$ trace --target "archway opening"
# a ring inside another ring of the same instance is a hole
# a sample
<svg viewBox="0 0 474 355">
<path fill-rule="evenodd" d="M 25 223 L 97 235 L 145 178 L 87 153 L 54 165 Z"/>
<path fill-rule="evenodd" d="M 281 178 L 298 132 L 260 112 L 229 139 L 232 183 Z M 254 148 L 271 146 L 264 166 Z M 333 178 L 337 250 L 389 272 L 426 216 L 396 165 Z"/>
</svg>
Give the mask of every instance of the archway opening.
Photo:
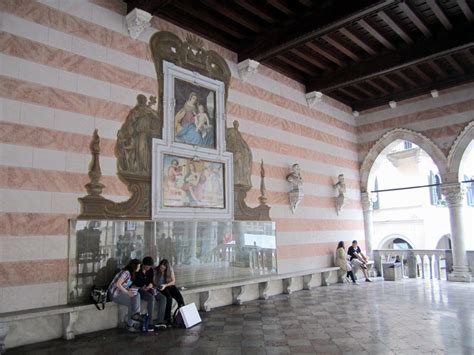
<svg viewBox="0 0 474 355">
<path fill-rule="evenodd" d="M 466 250 L 474 250 L 474 238 L 467 237 L 473 235 L 474 231 L 474 140 L 471 140 L 470 144 L 466 148 L 463 154 L 459 167 L 459 179 L 462 183 L 466 194 L 464 199 L 463 218 L 465 241 Z"/>
</svg>

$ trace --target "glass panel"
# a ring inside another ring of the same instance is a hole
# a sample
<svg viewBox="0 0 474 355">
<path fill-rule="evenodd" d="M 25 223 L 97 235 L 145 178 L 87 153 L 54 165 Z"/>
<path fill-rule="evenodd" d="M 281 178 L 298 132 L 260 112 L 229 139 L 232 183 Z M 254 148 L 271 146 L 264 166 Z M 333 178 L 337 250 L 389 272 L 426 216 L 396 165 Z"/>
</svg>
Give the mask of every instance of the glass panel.
<svg viewBox="0 0 474 355">
<path fill-rule="evenodd" d="M 117 271 L 133 258 L 141 259 L 145 256 L 152 256 L 157 263 L 162 259 L 168 259 L 174 268 L 178 287 L 188 288 L 254 278 L 265 275 L 277 273 L 275 222 L 249 221 L 221 222 L 202 221 L 83 221 L 71 220 L 69 240 L 69 303 L 88 301 L 91 285 L 107 286 Z"/>
</svg>

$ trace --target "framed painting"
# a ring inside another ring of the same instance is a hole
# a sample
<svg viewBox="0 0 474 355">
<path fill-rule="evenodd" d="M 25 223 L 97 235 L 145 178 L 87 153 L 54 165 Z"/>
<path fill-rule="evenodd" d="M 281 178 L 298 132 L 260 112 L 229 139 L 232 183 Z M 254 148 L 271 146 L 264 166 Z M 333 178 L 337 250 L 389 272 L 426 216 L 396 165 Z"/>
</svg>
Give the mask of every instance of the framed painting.
<svg viewBox="0 0 474 355">
<path fill-rule="evenodd" d="M 192 146 L 196 151 L 205 151 L 220 152 L 225 151 L 224 140 L 225 133 L 224 116 L 224 92 L 225 88 L 222 82 L 209 78 L 197 73 L 177 66 L 164 60 L 163 66 L 164 78 L 164 90 L 165 120 L 168 124 L 168 138 L 173 145 L 188 147 Z"/>
<path fill-rule="evenodd" d="M 172 147 L 172 148 L 161 145 L 158 140 L 153 140 L 153 160 L 152 193 L 153 219 L 168 218 L 196 218 L 205 219 L 232 218 L 233 208 L 232 183 L 232 154 L 226 153 L 219 156 L 204 153 L 198 154 L 188 149 Z"/>
</svg>

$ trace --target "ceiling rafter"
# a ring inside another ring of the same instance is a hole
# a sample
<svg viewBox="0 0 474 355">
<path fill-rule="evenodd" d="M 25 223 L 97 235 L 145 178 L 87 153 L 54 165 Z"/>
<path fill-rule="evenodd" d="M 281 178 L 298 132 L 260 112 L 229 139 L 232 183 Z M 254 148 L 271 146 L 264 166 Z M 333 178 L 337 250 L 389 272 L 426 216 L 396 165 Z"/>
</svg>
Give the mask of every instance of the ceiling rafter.
<svg viewBox="0 0 474 355">
<path fill-rule="evenodd" d="M 380 11 L 378 14 L 379 17 L 402 38 L 407 44 L 413 44 L 414 42 L 413 40 L 408 34 L 401 26 L 401 25 L 389 15 L 383 11 Z"/>
<path fill-rule="evenodd" d="M 237 4 L 237 5 L 243 8 L 262 19 L 268 23 L 272 24 L 276 22 L 276 20 L 272 17 L 264 10 L 255 4 L 254 4 L 250 1 L 245 0 L 241 0 L 235 3 Z"/>
<path fill-rule="evenodd" d="M 222 4 L 215 0 L 203 0 L 204 3 L 227 18 L 229 18 L 250 30 L 257 33 L 262 31 L 263 27 L 258 24 L 247 17 L 243 16 L 240 12 L 236 10 L 231 6 L 226 6 Z"/>
<path fill-rule="evenodd" d="M 418 84 L 402 71 L 401 70 L 396 73 L 392 74 L 399 77 L 404 81 L 408 83 L 412 87 L 417 85 Z"/>
<path fill-rule="evenodd" d="M 385 75 L 378 77 L 383 81 L 384 81 L 394 88 L 400 90 L 403 88 L 403 87 L 389 77 L 387 76 L 389 75 Z"/>
<path fill-rule="evenodd" d="M 306 74 L 310 75 L 314 75 L 314 70 L 313 70 L 309 67 L 307 65 L 301 64 L 281 54 L 276 57 L 277 58 L 281 61 L 284 62 L 292 67 L 293 67 Z"/>
<path fill-rule="evenodd" d="M 338 65 L 339 66 L 345 66 L 344 62 L 338 58 L 328 50 L 324 49 L 317 45 L 311 42 L 304 44 L 309 48 L 327 59 L 332 62 Z"/>
<path fill-rule="evenodd" d="M 463 68 L 453 56 L 446 56 L 445 58 L 446 60 L 453 68 L 458 74 L 464 74 L 465 72 L 464 68 Z"/>
<path fill-rule="evenodd" d="M 341 42 L 341 41 L 334 38 L 329 35 L 323 35 L 322 38 L 323 39 L 341 52 L 352 59 L 357 62 L 361 60 L 360 56 L 359 56 Z"/>
<path fill-rule="evenodd" d="M 452 30 L 453 26 L 450 21 L 447 17 L 444 12 L 435 0 L 426 0 L 427 3 L 434 13 L 435 15 L 442 24 L 447 30 Z"/>
<path fill-rule="evenodd" d="M 433 60 L 431 60 L 426 63 L 436 74 L 443 78 L 447 77 L 447 75 L 445 71 Z"/>
<path fill-rule="evenodd" d="M 256 38 L 251 39 L 252 46 L 244 50 L 239 52 L 239 61 L 250 58 L 260 62 L 287 51 L 292 48 L 299 47 L 305 43 L 331 33 L 350 24 L 387 8 L 400 0 L 364 0 L 350 1 L 334 0 L 334 6 L 339 6 L 337 11 L 330 11 L 328 12 L 320 11 L 320 6 L 312 8 L 310 12 L 305 17 L 298 20 L 294 25 L 287 27 L 283 30 L 276 28 L 269 33 L 263 33 Z M 319 25 L 315 29 L 315 23 Z"/>
<path fill-rule="evenodd" d="M 327 69 L 330 67 L 313 56 L 310 55 L 304 52 L 300 49 L 291 49 L 290 52 L 291 52 L 297 56 L 310 63 L 322 69 Z"/>
<path fill-rule="evenodd" d="M 466 0 L 457 0 L 457 2 L 462 11 L 466 17 L 470 22 L 474 21 L 474 16 L 473 12 L 469 6 Z"/>
<path fill-rule="evenodd" d="M 380 91 L 380 92 L 384 94 L 388 94 L 390 92 L 387 89 L 376 83 L 371 79 L 370 79 L 366 81 L 366 83 Z"/>
<path fill-rule="evenodd" d="M 269 4 L 280 11 L 286 15 L 290 16 L 294 14 L 294 12 L 287 6 L 278 0 L 267 0 L 268 5 Z"/>
<path fill-rule="evenodd" d="M 421 18 L 420 17 L 415 11 L 410 4 L 405 1 L 405 2 L 400 3 L 400 7 L 408 17 L 415 25 L 424 35 L 427 38 L 432 36 L 432 33 Z"/>
<path fill-rule="evenodd" d="M 370 34 L 388 49 L 393 50 L 395 50 L 395 48 L 389 40 L 365 20 L 361 19 L 358 23 Z"/>
<path fill-rule="evenodd" d="M 351 40 L 353 42 L 363 49 L 368 53 L 372 55 L 374 55 L 378 52 L 369 45 L 361 38 L 357 36 L 357 35 L 346 28 L 342 28 L 338 31 L 341 33 Z"/>
<path fill-rule="evenodd" d="M 426 82 L 428 82 L 432 81 L 432 78 L 426 74 L 423 70 L 416 65 L 414 65 L 409 68 L 409 69 L 413 71 L 417 75 Z"/>
<path fill-rule="evenodd" d="M 358 91 L 360 91 L 366 95 L 366 96 L 371 97 L 375 97 L 376 95 L 372 92 L 364 88 L 361 84 L 362 83 L 358 83 L 351 86 Z"/>
<path fill-rule="evenodd" d="M 343 93 L 348 96 L 349 96 L 357 100 L 361 100 L 362 98 L 361 96 L 346 88 L 339 88 L 337 90 Z"/>
</svg>

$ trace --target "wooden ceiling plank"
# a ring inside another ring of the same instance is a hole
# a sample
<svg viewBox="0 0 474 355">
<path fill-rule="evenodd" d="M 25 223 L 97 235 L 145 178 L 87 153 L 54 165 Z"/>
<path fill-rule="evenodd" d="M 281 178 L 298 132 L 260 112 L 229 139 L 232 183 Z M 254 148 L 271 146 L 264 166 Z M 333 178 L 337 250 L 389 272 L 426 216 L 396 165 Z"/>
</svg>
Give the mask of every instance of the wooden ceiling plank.
<svg viewBox="0 0 474 355">
<path fill-rule="evenodd" d="M 470 22 L 474 21 L 474 16 L 473 12 L 469 6 L 466 0 L 457 0 L 457 2 L 462 11 L 468 20 Z"/>
<path fill-rule="evenodd" d="M 432 81 L 432 78 L 431 78 L 420 68 L 416 65 L 414 65 L 410 67 L 411 70 L 415 72 L 415 74 L 416 74 L 426 82 L 428 82 Z"/>
<path fill-rule="evenodd" d="M 240 0 L 235 3 L 237 4 L 245 9 L 250 12 L 259 17 L 265 21 L 271 24 L 275 23 L 276 21 L 274 18 L 267 14 L 264 10 L 260 9 L 257 5 L 250 1 L 244 0 Z"/>
<path fill-rule="evenodd" d="M 433 60 L 431 60 L 426 63 L 426 64 L 441 77 L 445 78 L 447 75 L 445 71 Z"/>
<path fill-rule="evenodd" d="M 367 22 L 365 20 L 361 19 L 361 20 L 357 22 L 369 33 L 383 45 L 387 48 L 391 50 L 395 50 L 395 48 L 388 39 L 384 36 L 371 25 Z"/>
<path fill-rule="evenodd" d="M 258 33 L 262 31 L 263 27 L 237 11 L 230 6 L 226 6 L 222 4 L 215 0 L 204 0 L 203 2 L 207 5 L 227 18 L 229 18 L 233 21 L 254 32 Z"/>
<path fill-rule="evenodd" d="M 267 0 L 267 4 L 268 3 L 272 6 L 277 9 L 281 12 L 288 16 L 293 16 L 294 14 L 294 12 L 288 7 L 284 4 L 278 0 Z"/>
<path fill-rule="evenodd" d="M 313 70 L 306 65 L 300 64 L 282 55 L 278 55 L 276 58 L 281 61 L 299 70 L 300 71 L 309 75 L 313 75 L 315 74 Z"/>
<path fill-rule="evenodd" d="M 400 7 L 403 11 L 408 17 L 424 35 L 427 38 L 432 36 L 431 32 L 424 22 L 415 11 L 410 4 L 405 1 L 405 2 L 400 3 Z"/>
<path fill-rule="evenodd" d="M 408 83 L 412 87 L 417 85 L 417 83 L 407 75 L 401 71 L 399 71 L 393 74 L 399 77 L 404 81 Z"/>
<path fill-rule="evenodd" d="M 344 88 L 339 88 L 337 91 L 344 93 L 344 94 L 353 98 L 359 101 L 363 98 L 362 97 Z"/>
<path fill-rule="evenodd" d="M 352 87 L 357 90 L 361 92 L 367 96 L 367 97 L 371 98 L 377 95 L 373 94 L 375 93 L 369 91 L 363 87 L 362 86 L 360 83 L 358 83 L 351 86 Z"/>
<path fill-rule="evenodd" d="M 445 14 L 436 1 L 437 0 L 426 0 L 427 3 L 435 15 L 445 28 L 448 31 L 453 29 L 453 26 Z"/>
<path fill-rule="evenodd" d="M 374 82 L 374 81 L 370 79 L 366 81 L 366 83 L 375 88 L 384 94 L 388 94 L 390 92 L 380 85 Z"/>
<path fill-rule="evenodd" d="M 341 28 L 339 31 L 348 38 L 368 53 L 372 55 L 376 55 L 377 52 L 362 39 L 352 32 L 346 28 Z"/>
<path fill-rule="evenodd" d="M 399 90 L 404 89 L 400 85 L 391 79 L 387 76 L 385 75 L 383 75 L 378 78 L 384 81 L 394 88 Z"/>
<path fill-rule="evenodd" d="M 337 40 L 333 38 L 332 39 L 329 35 L 325 35 L 321 37 L 334 47 L 344 54 L 352 59 L 356 62 L 360 61 L 361 59 L 360 57 Z"/>
<path fill-rule="evenodd" d="M 454 69 L 458 74 L 464 74 L 465 72 L 464 68 L 463 68 L 453 56 L 449 56 L 449 55 L 446 57 L 445 58 L 448 62 Z"/>
<path fill-rule="evenodd" d="M 241 32 L 231 26 L 230 26 L 228 22 L 223 22 L 217 18 L 212 16 L 205 11 L 193 14 L 188 12 L 189 10 L 185 3 L 178 1 L 174 1 L 173 6 L 187 13 L 189 17 L 193 18 L 197 17 L 201 20 L 207 21 L 208 26 L 217 28 L 238 39 L 244 39 L 246 36 Z"/>
<path fill-rule="evenodd" d="M 296 55 L 306 61 L 324 70 L 329 68 L 327 65 L 320 61 L 316 58 L 305 53 L 300 50 L 296 49 L 289 50 Z"/>
<path fill-rule="evenodd" d="M 403 28 L 389 15 L 383 11 L 379 11 L 381 12 L 378 12 L 378 16 L 391 28 L 408 44 L 413 44 L 414 42 L 413 40 Z"/>
<path fill-rule="evenodd" d="M 309 42 L 305 44 L 306 46 L 322 56 L 341 67 L 345 66 L 345 63 L 334 55 L 330 53 L 331 52 L 324 49 L 311 42 Z"/>
</svg>

